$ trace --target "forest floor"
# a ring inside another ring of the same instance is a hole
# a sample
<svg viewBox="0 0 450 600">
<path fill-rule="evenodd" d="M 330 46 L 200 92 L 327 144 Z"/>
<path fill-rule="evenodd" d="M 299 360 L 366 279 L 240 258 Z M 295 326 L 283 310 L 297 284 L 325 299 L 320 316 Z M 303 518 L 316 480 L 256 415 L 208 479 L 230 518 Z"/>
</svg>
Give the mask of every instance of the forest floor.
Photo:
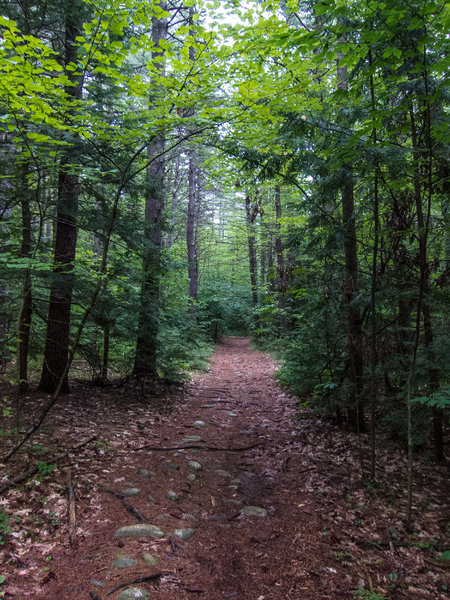
<svg viewBox="0 0 450 600">
<path fill-rule="evenodd" d="M 296 401 L 282 392 L 274 380 L 275 360 L 251 348 L 247 338 L 230 338 L 216 348 L 208 372 L 197 374 L 189 384 L 170 389 L 135 389 L 131 385 L 97 388 L 75 383 L 70 394 L 61 399 L 28 449 L 27 460 L 42 459 L 39 476 L 6 492 L 0 502 L 10 517 L 11 534 L 5 535 L 1 565 L 5 580 L 0 590 L 5 599 L 88 600 L 147 598 L 154 600 L 235 600 L 416 599 L 449 599 L 449 561 L 445 560 L 450 522 L 448 470 L 422 458 L 416 461 L 414 531 L 407 533 L 404 524 L 406 497 L 406 458 L 402 449 L 386 442 L 378 452 L 378 486 L 365 484 L 360 471 L 367 468 L 368 438 L 337 429 L 297 406 Z M 30 416 L 44 400 L 43 394 L 32 393 L 27 397 L 26 412 Z M 16 461 L 8 469 L 27 468 Z M 70 489 L 75 492 L 68 512 Z M 51 468 L 51 456 L 59 457 Z"/>
</svg>

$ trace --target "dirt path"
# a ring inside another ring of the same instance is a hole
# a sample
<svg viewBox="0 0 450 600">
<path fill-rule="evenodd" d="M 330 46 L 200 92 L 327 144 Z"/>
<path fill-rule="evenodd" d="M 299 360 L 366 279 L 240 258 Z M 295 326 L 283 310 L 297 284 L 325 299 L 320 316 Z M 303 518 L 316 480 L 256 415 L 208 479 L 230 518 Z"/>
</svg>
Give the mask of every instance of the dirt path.
<svg viewBox="0 0 450 600">
<path fill-rule="evenodd" d="M 80 456 L 81 473 L 76 495 L 77 525 L 74 545 L 68 543 L 67 528 L 62 528 L 47 540 L 48 564 L 42 569 L 42 540 L 35 544 L 37 556 L 33 557 L 33 544 L 21 556 L 22 569 L 9 579 L 10 597 L 55 600 L 146 599 L 148 592 L 152 600 L 301 600 L 351 599 L 358 586 L 389 586 L 389 558 L 380 569 L 382 546 L 372 548 L 370 558 L 359 548 L 355 522 L 367 520 L 368 514 L 361 515 L 365 491 L 353 470 L 357 471 L 349 435 L 321 425 L 320 436 L 312 419 L 295 420 L 296 402 L 282 393 L 274 380 L 274 360 L 250 348 L 248 339 L 232 338 L 216 348 L 208 373 L 195 376 L 185 397 L 170 413 L 162 416 L 142 407 L 118 427 L 118 413 L 104 414 L 104 424 L 89 422 L 100 431 L 110 418 L 110 439 L 100 445 L 94 458 Z M 377 522 L 371 513 L 369 529 L 360 536 L 363 541 L 385 544 L 386 521 Z M 133 537 L 119 537 L 130 532 L 119 528 L 140 524 Z M 416 594 L 412 583 L 409 598 L 446 597 Z M 140 588 L 140 593 L 125 591 L 131 588 Z M 398 560 L 393 549 L 392 562 Z M 151 524 L 151 535 L 145 530 Z"/>
</svg>

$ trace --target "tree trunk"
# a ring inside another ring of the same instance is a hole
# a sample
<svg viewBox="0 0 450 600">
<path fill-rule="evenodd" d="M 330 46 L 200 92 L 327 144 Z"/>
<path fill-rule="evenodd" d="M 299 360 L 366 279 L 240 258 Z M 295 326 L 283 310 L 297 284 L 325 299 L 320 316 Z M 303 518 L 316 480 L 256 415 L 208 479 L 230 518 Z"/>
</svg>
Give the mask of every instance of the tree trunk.
<svg viewBox="0 0 450 600">
<path fill-rule="evenodd" d="M 103 325 L 103 351 L 101 373 L 101 381 L 106 382 L 108 378 L 109 357 L 110 335 L 110 323 L 108 322 Z"/>
<path fill-rule="evenodd" d="M 347 337 L 348 363 L 351 385 L 348 413 L 348 423 L 351 429 L 361 432 L 365 431 L 365 425 L 362 398 L 363 380 L 363 352 L 361 315 L 359 306 L 354 304 L 354 300 L 359 292 L 357 242 L 355 221 L 353 173 L 351 168 L 343 165 L 342 169 L 344 180 L 341 190 L 342 209 L 344 232 L 344 257 L 346 277 L 344 285 L 344 296 L 347 306 Z M 337 67 L 338 90 L 348 90 L 348 80 L 347 67 Z M 338 53 L 338 64 L 344 55 Z"/>
<path fill-rule="evenodd" d="M 186 233 L 188 257 L 189 296 L 191 301 L 190 312 L 195 313 L 198 294 L 198 261 L 196 241 L 196 231 L 197 197 L 197 165 L 195 153 L 195 149 L 191 147 L 189 159 L 189 179 L 188 202 L 187 224 Z"/>
<path fill-rule="evenodd" d="M 69 390 L 67 371 L 64 376 L 68 359 L 72 294 L 74 283 L 73 266 L 76 251 L 77 231 L 76 219 L 78 206 L 79 184 L 78 175 L 72 172 L 73 158 L 69 152 L 61 161 L 58 180 L 58 192 L 55 239 L 53 279 L 51 287 L 44 358 L 39 390 L 53 394 L 57 388 L 60 379 L 64 375 L 62 392 L 66 394 Z M 70 4 L 67 9 L 65 35 L 65 65 L 76 61 L 75 39 L 79 32 L 77 27 L 78 1 L 74 5 Z M 66 70 L 66 74 L 72 85 L 67 86 L 65 92 L 73 100 L 81 98 L 82 86 L 77 76 L 74 75 L 72 70 Z"/>
<path fill-rule="evenodd" d="M 195 314 L 197 309 L 196 305 L 198 294 L 198 259 L 196 241 L 196 219 L 197 215 L 198 171 L 196 151 L 195 146 L 189 147 L 188 186 L 188 208 L 186 234 L 188 258 L 188 269 L 190 308 L 191 314 Z M 194 5 L 189 8 L 189 17 L 190 35 L 194 38 L 195 33 L 193 29 L 194 17 Z M 190 45 L 189 52 L 189 59 L 194 65 L 195 59 L 195 49 Z M 195 113 L 193 109 L 189 111 L 189 117 Z"/>
<path fill-rule="evenodd" d="M 354 209 L 354 199 L 352 174 L 350 170 L 346 174 L 347 179 L 342 188 L 342 203 L 343 223 L 345 228 L 344 249 L 346 279 L 344 285 L 344 295 L 347 305 L 347 321 L 348 325 L 347 336 L 348 361 L 351 384 L 351 388 L 349 401 L 348 418 L 349 426 L 356 431 L 365 431 L 365 425 L 362 400 L 361 396 L 363 387 L 363 354 L 361 316 L 359 306 L 354 304 L 354 300 L 359 291 L 358 278 L 358 269 L 357 246 Z"/>
<path fill-rule="evenodd" d="M 426 212 L 424 215 L 420 174 L 420 164 L 421 158 L 417 140 L 416 127 L 413 109 L 411 108 L 410 114 L 411 122 L 412 141 L 414 150 L 414 192 L 416 209 L 419 245 L 419 261 L 421 300 L 421 305 L 418 310 L 422 309 L 425 347 L 427 351 L 428 373 L 430 388 L 435 391 L 439 386 L 439 370 L 434 366 L 435 360 L 433 349 L 433 333 L 431 313 L 428 297 L 430 289 L 429 278 L 429 269 L 427 253 L 429 226 L 431 214 L 431 183 L 428 184 L 428 199 Z M 432 414 L 434 437 L 434 451 L 436 462 L 444 462 L 443 431 L 443 412 L 437 408 L 432 408 Z M 429 164 L 426 165 L 428 177 L 431 181 L 432 167 L 432 161 L 431 148 L 429 148 Z M 429 117 L 426 110 L 425 118 Z M 426 122 L 425 127 L 430 124 Z"/>
<path fill-rule="evenodd" d="M 28 267 L 25 273 L 22 290 L 22 298 L 18 321 L 18 345 L 17 360 L 18 390 L 19 394 L 24 393 L 28 390 L 28 361 L 29 343 L 32 314 L 32 288 L 31 281 L 30 270 Z M 22 211 L 22 239 L 20 257 L 32 257 L 31 220 L 30 192 L 28 179 L 29 171 L 29 164 L 27 160 L 22 166 L 21 171 L 21 179 L 19 192 Z"/>
<path fill-rule="evenodd" d="M 371 299 L 371 329 L 370 372 L 370 386 L 371 390 L 370 407 L 370 476 L 373 482 L 376 477 L 376 410 L 378 401 L 377 392 L 377 380 L 376 371 L 378 359 L 377 346 L 377 334 L 376 295 L 378 283 L 377 279 L 378 261 L 378 253 L 380 222 L 379 199 L 379 168 L 378 161 L 376 158 L 374 166 L 373 199 L 374 237 L 372 255 L 372 269 L 370 293 Z M 375 88 L 373 75 L 371 73 L 370 78 L 370 89 L 372 109 L 375 118 L 376 107 L 375 96 Z M 377 143 L 377 130 L 374 123 L 372 134 L 374 147 Z M 372 67 L 372 54 L 369 50 L 369 63 Z"/>
<path fill-rule="evenodd" d="M 276 278 L 278 297 L 278 306 L 280 313 L 280 326 L 282 331 L 287 331 L 286 306 L 286 292 L 287 288 L 286 273 L 281 236 L 281 222 L 282 214 L 281 199 L 280 186 L 276 184 L 275 189 L 276 228 L 275 243 L 275 247 L 277 259 L 277 278 Z"/>
<path fill-rule="evenodd" d="M 254 311 L 253 321 L 254 320 L 255 331 L 259 328 L 259 318 L 257 313 L 258 303 L 257 276 L 257 260 L 255 242 L 255 237 L 253 225 L 252 214 L 251 199 L 249 195 L 247 195 L 245 200 L 248 243 L 249 257 L 250 278 L 252 298 L 252 303 Z"/>
<path fill-rule="evenodd" d="M 273 244 L 272 236 L 270 235 L 268 242 L 268 246 L 267 250 L 268 254 L 267 261 L 267 265 L 268 273 L 270 278 L 269 283 L 269 290 L 271 294 L 275 294 L 277 290 L 276 289 L 276 279 L 275 274 Z"/>
<path fill-rule="evenodd" d="M 179 152 L 173 162 L 173 172 L 171 178 L 171 199 L 170 222 L 169 230 L 165 237 L 165 244 L 164 244 L 167 249 L 171 248 L 173 241 L 173 234 L 176 222 L 176 217 L 178 205 L 178 196 L 180 181 L 180 166 L 181 156 Z"/>
<path fill-rule="evenodd" d="M 145 227 L 146 247 L 144 251 L 143 268 L 143 281 L 141 291 L 141 305 L 133 375 L 140 377 L 157 377 L 158 326 L 160 310 L 160 292 L 162 236 L 162 220 L 165 201 L 165 138 L 164 132 L 159 132 L 147 149 L 147 156 L 150 162 L 146 172 Z M 152 17 L 152 40 L 156 47 L 151 56 L 162 73 L 164 66 L 160 60 L 164 53 L 158 44 L 167 37 L 167 19 L 159 19 Z"/>
</svg>

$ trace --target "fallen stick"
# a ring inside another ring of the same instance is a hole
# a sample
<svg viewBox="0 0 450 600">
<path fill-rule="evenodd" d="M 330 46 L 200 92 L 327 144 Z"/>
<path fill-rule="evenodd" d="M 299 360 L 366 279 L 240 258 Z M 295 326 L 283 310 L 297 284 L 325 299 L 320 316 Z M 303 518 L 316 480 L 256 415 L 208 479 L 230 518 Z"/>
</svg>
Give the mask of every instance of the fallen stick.
<svg viewBox="0 0 450 600">
<path fill-rule="evenodd" d="M 148 523 L 150 522 L 148 518 L 144 516 L 141 512 L 125 500 L 123 495 L 119 492 L 112 490 L 107 489 L 106 492 L 112 495 L 118 499 L 122 504 L 127 511 L 138 520 L 138 522 L 144 523 Z"/>
<path fill-rule="evenodd" d="M 432 559 L 424 558 L 425 562 L 433 566 L 441 569 L 446 570 L 450 569 L 450 565 L 448 561 L 443 561 L 445 560 L 440 561 Z"/>
<path fill-rule="evenodd" d="M 66 482 L 68 497 L 68 510 L 69 532 L 69 543 L 72 548 L 75 543 L 76 527 L 76 521 L 75 500 L 71 474 L 71 472 L 69 468 L 66 473 Z"/>
<path fill-rule="evenodd" d="M 134 449 L 136 451 L 141 450 L 168 451 L 183 449 L 194 449 L 210 451 L 238 452 L 243 451 L 249 450 L 262 445 L 262 443 L 257 443 L 252 445 L 243 447 L 235 448 L 222 448 L 205 446 L 193 445 L 184 445 L 168 447 L 145 446 Z"/>
<path fill-rule="evenodd" d="M 121 589 L 128 586 L 139 583 L 142 583 L 153 580 L 158 579 L 163 576 L 164 572 L 159 572 L 149 576 L 140 577 L 128 582 L 120 584 L 107 593 L 106 596 L 107 597 L 114 593 L 120 589 Z"/>
<path fill-rule="evenodd" d="M 76 445 L 71 447 L 70 449 L 71 451 L 78 450 L 92 441 L 96 440 L 97 439 L 97 435 L 96 434 L 92 435 L 92 436 Z"/>
<path fill-rule="evenodd" d="M 39 469 L 37 465 L 36 465 L 24 472 L 11 479 L 6 479 L 0 486 L 0 495 L 12 487 L 21 483 L 31 477 L 38 472 Z"/>
</svg>

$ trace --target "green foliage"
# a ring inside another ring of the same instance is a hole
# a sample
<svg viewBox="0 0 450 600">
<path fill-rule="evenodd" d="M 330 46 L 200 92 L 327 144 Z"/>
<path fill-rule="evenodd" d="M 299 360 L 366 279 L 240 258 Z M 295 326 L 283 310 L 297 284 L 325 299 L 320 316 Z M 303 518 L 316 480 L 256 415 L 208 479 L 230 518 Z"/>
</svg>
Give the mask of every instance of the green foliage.
<svg viewBox="0 0 450 600">
<path fill-rule="evenodd" d="M 179 380 L 187 377 L 190 370 L 204 370 L 207 366 L 207 361 L 212 349 L 211 343 L 205 337 L 204 333 L 196 324 L 194 320 L 179 315 L 178 319 L 173 318 L 164 320 L 159 329 L 158 340 L 157 368 L 160 376 L 167 380 Z"/>
<path fill-rule="evenodd" d="M 368 590 L 361 587 L 353 591 L 353 598 L 356 600 L 387 600 L 386 596 L 379 593 L 374 590 Z"/>
<path fill-rule="evenodd" d="M 12 409 L 10 405 L 9 406 L 9 401 L 7 397 L 3 397 L 2 402 L 2 415 L 5 417 L 7 417 L 11 415 L 12 411 Z"/>
<path fill-rule="evenodd" d="M 208 279 L 199 286 L 199 300 L 197 308 L 197 314 L 199 325 L 211 340 L 218 341 L 222 336 L 231 335 L 244 335 L 248 334 L 251 318 L 251 309 L 248 289 L 228 281 L 219 281 L 212 279 Z"/>
<path fill-rule="evenodd" d="M 5 542 L 4 536 L 8 535 L 11 533 L 11 529 L 9 526 L 9 516 L 6 512 L 3 507 L 0 507 L 0 545 L 3 545 Z"/>
<path fill-rule="evenodd" d="M 42 363 L 49 292 L 54 282 L 73 284 L 71 340 L 100 281 L 103 286 L 84 329 L 76 357 L 98 379 L 105 362 L 105 342 L 109 343 L 108 367 L 114 375 L 129 375 L 134 361 L 143 274 L 143 254 L 152 249 L 145 223 L 148 151 L 155 136 L 166 135 L 166 196 L 174 200 L 161 219 L 162 238 L 172 239 L 161 252 L 161 265 L 154 265 L 161 287 L 146 310 L 154 326 L 158 374 L 168 379 L 182 377 L 192 368 L 203 368 L 212 343 L 227 335 L 249 335 L 258 322 L 258 342 L 272 348 L 280 359 L 279 382 L 295 394 L 306 397 L 314 411 L 328 415 L 347 408 L 353 382 L 349 357 L 349 313 L 353 307 L 361 313 L 364 398 L 369 387 L 372 323 L 375 318 L 377 412 L 390 435 L 405 439 L 404 387 L 415 355 L 413 398 L 415 445 L 427 443 L 430 408 L 441 409 L 446 417 L 450 402 L 447 318 L 449 300 L 446 274 L 450 246 L 446 197 L 447 117 L 448 15 L 437 0 L 386 3 L 346 2 L 331 0 L 302 5 L 302 27 L 288 10 L 295 10 L 295 2 L 247 7 L 233 7 L 247 24 L 231 28 L 219 20 L 217 2 L 201 8 L 216 17 L 213 31 L 200 12 L 191 28 L 182 22 L 188 11 L 180 8 L 180 22 L 163 43 L 164 55 L 153 61 L 152 19 L 169 16 L 159 5 L 112 1 L 106 7 L 92 1 L 72 3 L 77 11 L 76 59 L 66 65 L 62 41 L 66 3 L 56 3 L 57 18 L 49 22 L 38 7 L 26 20 L 13 2 L 0 19 L 1 130 L 5 138 L 0 159 L 2 169 L 0 277 L 5 284 L 0 297 L 1 354 L 4 366 L 12 362 L 17 337 L 16 324 L 26 278 L 30 278 L 33 291 L 30 356 L 39 367 Z M 53 228 L 61 165 L 79 178 L 78 230 L 77 253 L 73 271 L 53 272 Z M 185 238 L 188 154 L 194 146 L 200 167 L 197 237 L 201 281 L 194 319 L 189 309 Z M 348 299 L 344 250 L 349 228 L 343 224 L 341 200 L 343 185 L 353 183 L 358 291 Z M 251 224 L 258 256 L 258 304 L 252 307 L 244 201 L 247 193 L 259 202 Z M 25 197 L 29 205 L 31 250 L 23 251 Z M 277 219 L 272 199 L 275 184 L 282 186 L 282 218 Z M 275 237 L 281 241 L 286 273 L 278 274 Z M 379 264 L 373 267 L 376 219 L 380 224 Z M 83 96 L 75 100 L 72 85 L 83 76 Z M 102 251 L 110 244 L 103 275 L 100 271 Z M 374 215 L 375 174 L 380 211 Z M 413 347 L 418 321 L 421 327 L 416 355 Z M 336 60 L 346 81 L 337 81 Z M 418 259 L 421 248 L 426 248 L 425 266 Z M 194 69 L 189 49 L 195 49 Z M 432 335 L 422 330 L 429 322 Z M 374 290 L 375 315 L 370 302 Z M 179 139 L 189 132 L 189 143 Z"/>
<path fill-rule="evenodd" d="M 381 423 L 387 435 L 391 439 L 405 441 L 407 440 L 407 428 L 406 407 L 404 403 L 399 403 L 396 398 L 392 403 L 387 401 L 384 407 L 384 414 L 381 419 Z M 424 448 L 429 440 L 429 431 L 424 426 L 429 417 L 429 412 L 426 408 L 419 406 L 415 406 L 412 415 L 412 441 L 415 448 Z"/>
<path fill-rule="evenodd" d="M 422 396 L 413 398 L 412 402 L 420 405 L 430 407 L 430 408 L 447 409 L 450 407 L 450 386 L 444 386 L 433 392 L 428 396 Z"/>
<path fill-rule="evenodd" d="M 39 475 L 41 477 L 43 477 L 48 476 L 52 474 L 56 468 L 56 465 L 52 464 L 49 464 L 44 461 L 38 461 L 37 464 Z"/>
</svg>

